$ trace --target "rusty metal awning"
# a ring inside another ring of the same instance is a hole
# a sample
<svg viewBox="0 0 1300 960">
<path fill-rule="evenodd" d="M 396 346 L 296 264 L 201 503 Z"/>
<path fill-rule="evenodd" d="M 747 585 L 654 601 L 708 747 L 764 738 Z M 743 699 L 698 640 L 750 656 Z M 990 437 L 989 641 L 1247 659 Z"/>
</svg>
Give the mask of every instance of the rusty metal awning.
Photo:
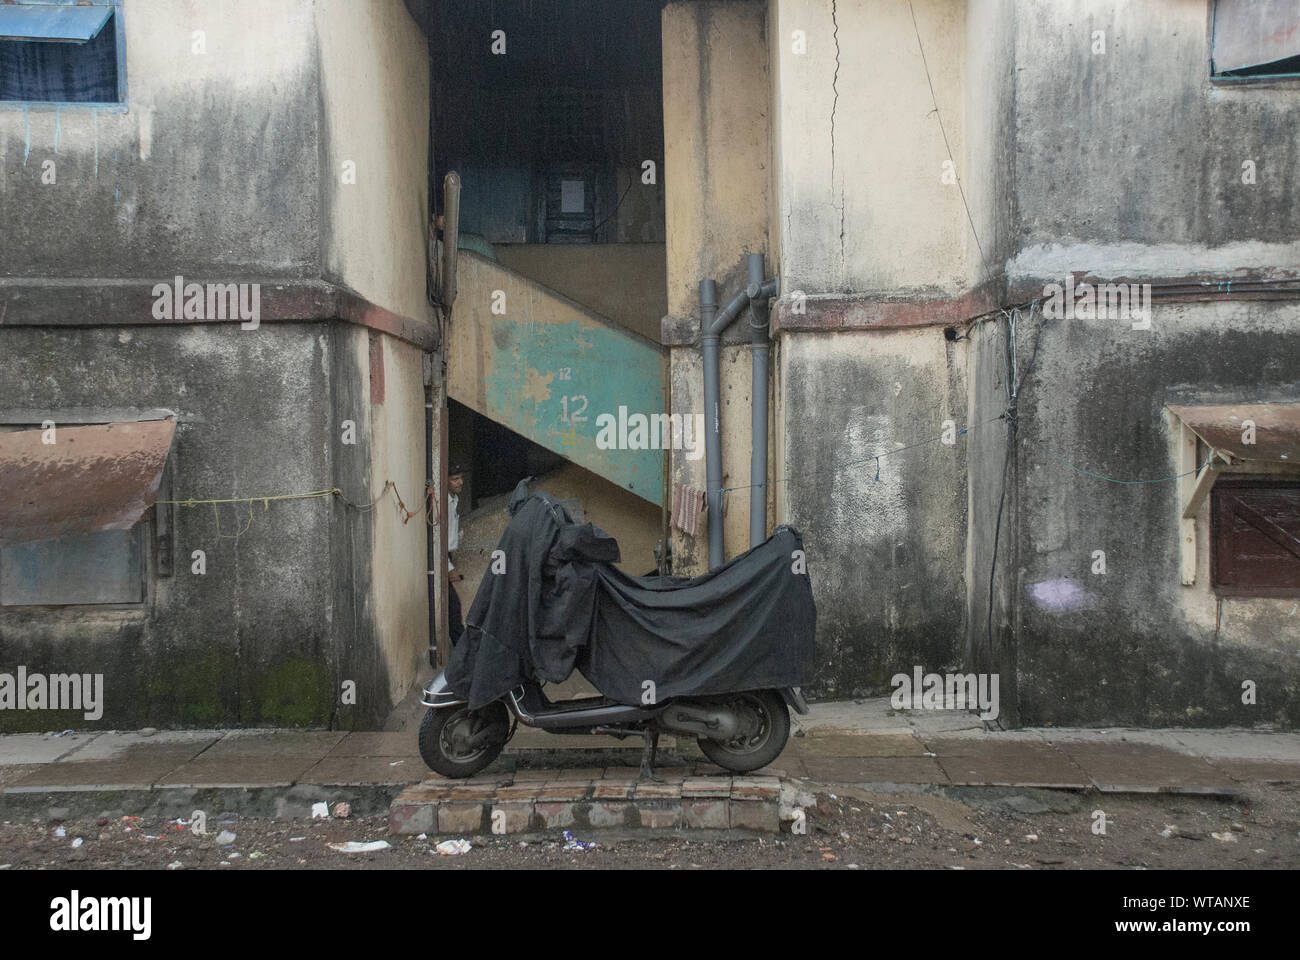
<svg viewBox="0 0 1300 960">
<path fill-rule="evenodd" d="M 1209 447 L 1238 461 L 1290 464 L 1300 467 L 1300 401 L 1273 403 L 1210 405 L 1171 405 L 1167 408 Z M 1254 443 L 1245 442 L 1253 435 Z M 1253 433 L 1246 428 L 1253 423 Z"/>
<path fill-rule="evenodd" d="M 174 420 L 57 427 L 51 435 L 40 429 L 0 433 L 0 544 L 22 543 L 105 530 L 129 530 L 155 501 L 175 430 Z"/>
</svg>

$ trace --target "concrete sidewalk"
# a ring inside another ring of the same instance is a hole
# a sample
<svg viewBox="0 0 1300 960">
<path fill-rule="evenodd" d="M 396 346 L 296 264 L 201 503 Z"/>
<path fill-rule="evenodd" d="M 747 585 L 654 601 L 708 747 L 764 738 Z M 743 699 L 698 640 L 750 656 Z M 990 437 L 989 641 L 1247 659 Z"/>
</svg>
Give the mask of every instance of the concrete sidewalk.
<svg viewBox="0 0 1300 960">
<path fill-rule="evenodd" d="M 972 714 L 932 711 L 894 713 L 885 699 L 815 704 L 809 717 L 799 717 L 787 748 L 771 767 L 755 772 L 822 784 L 847 784 L 876 789 L 918 789 L 957 786 L 996 786 L 1233 796 L 1248 782 L 1300 782 L 1300 734 L 1244 730 L 1034 729 L 988 733 Z M 434 778 L 418 756 L 415 732 L 345 732 L 268 730 L 184 731 L 0 735 L 0 803 L 55 794 L 110 793 L 144 796 L 173 792 L 220 791 L 290 792 L 299 799 L 315 794 L 341 796 L 369 789 L 377 803 L 408 785 Z M 597 737 L 558 737 L 521 727 L 503 755 L 486 773 L 511 773 L 520 769 L 584 769 L 598 777 L 606 769 L 636 767 L 640 741 Z M 683 767 L 696 776 L 724 773 L 704 760 L 693 741 L 661 740 L 661 763 Z"/>
</svg>

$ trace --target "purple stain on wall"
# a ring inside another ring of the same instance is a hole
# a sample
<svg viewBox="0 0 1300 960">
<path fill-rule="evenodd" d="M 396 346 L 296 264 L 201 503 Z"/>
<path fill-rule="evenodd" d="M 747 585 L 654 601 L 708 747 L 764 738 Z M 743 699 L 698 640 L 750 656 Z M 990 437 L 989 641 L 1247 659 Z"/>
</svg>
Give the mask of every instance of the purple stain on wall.
<svg viewBox="0 0 1300 960">
<path fill-rule="evenodd" d="M 1094 597 L 1076 581 L 1068 578 L 1043 581 L 1028 585 L 1027 592 L 1031 600 L 1041 609 L 1051 612 L 1066 612 L 1090 608 L 1094 605 Z"/>
</svg>

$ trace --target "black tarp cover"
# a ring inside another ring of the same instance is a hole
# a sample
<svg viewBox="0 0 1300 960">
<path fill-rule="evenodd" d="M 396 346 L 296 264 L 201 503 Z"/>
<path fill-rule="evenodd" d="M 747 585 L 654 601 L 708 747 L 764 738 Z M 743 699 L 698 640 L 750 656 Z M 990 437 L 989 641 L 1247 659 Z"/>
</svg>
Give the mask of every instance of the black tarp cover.
<svg viewBox="0 0 1300 960">
<path fill-rule="evenodd" d="M 577 668 L 607 698 L 630 705 L 641 704 L 644 681 L 653 681 L 656 703 L 673 697 L 799 686 L 805 683 L 812 658 L 816 613 L 800 535 L 790 527 L 779 527 L 768 540 L 716 570 L 695 578 L 631 577 L 611 565 L 620 559 L 616 540 L 591 524 L 575 524 L 559 502 L 546 493 L 530 494 L 525 480 L 518 485 L 509 505 L 512 518 L 496 549 L 504 553 L 504 572 L 487 571 L 466 618 L 466 628 L 446 667 L 447 684 L 477 710 L 528 680 L 561 683 Z"/>
</svg>

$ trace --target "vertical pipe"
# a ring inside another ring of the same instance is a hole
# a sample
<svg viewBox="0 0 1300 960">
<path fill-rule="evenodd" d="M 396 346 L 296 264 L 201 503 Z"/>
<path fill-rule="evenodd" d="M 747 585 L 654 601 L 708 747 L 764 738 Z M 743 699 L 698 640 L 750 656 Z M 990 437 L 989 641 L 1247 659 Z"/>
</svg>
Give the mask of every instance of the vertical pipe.
<svg viewBox="0 0 1300 960">
<path fill-rule="evenodd" d="M 424 354 L 425 380 L 425 474 L 426 478 L 425 505 L 427 510 L 436 507 L 437 501 L 434 495 L 437 487 L 434 477 L 436 435 L 435 430 L 435 395 L 433 370 L 438 358 L 432 353 Z M 438 639 L 438 610 L 437 601 L 438 553 L 435 527 L 426 524 L 426 559 L 428 615 L 428 638 L 430 653 L 430 665 L 436 668 L 436 654 Z M 431 524 L 434 518 L 430 517 L 426 520 Z"/>
<path fill-rule="evenodd" d="M 766 298 L 761 297 L 760 293 L 764 280 L 764 255 L 760 253 L 748 255 L 748 263 L 750 303 L 751 363 L 752 378 L 751 389 L 752 420 L 751 427 L 750 547 L 757 546 L 766 539 L 766 497 L 768 405 L 768 370 L 769 348 Z"/>
<path fill-rule="evenodd" d="M 461 181 L 457 172 L 451 171 L 444 177 L 444 234 L 441 301 L 446 309 L 450 310 L 456 297 L 456 277 L 458 246 Z"/>
<path fill-rule="evenodd" d="M 701 280 L 700 291 L 704 392 L 706 426 L 705 430 L 709 553 L 709 568 L 714 569 L 723 564 L 723 526 L 721 504 L 720 395 L 719 335 L 711 330 L 716 310 L 716 285 L 712 279 Z"/>
<path fill-rule="evenodd" d="M 449 628 L 449 585 L 447 561 L 448 548 L 447 505 L 447 471 L 449 464 L 449 434 L 450 430 L 448 401 L 445 374 L 440 380 L 436 396 L 439 451 L 437 469 L 437 494 L 435 506 L 437 510 L 439 542 L 437 572 L 439 596 L 442 600 L 437 622 L 439 661 L 444 666 L 448 663 L 451 651 Z"/>
</svg>

